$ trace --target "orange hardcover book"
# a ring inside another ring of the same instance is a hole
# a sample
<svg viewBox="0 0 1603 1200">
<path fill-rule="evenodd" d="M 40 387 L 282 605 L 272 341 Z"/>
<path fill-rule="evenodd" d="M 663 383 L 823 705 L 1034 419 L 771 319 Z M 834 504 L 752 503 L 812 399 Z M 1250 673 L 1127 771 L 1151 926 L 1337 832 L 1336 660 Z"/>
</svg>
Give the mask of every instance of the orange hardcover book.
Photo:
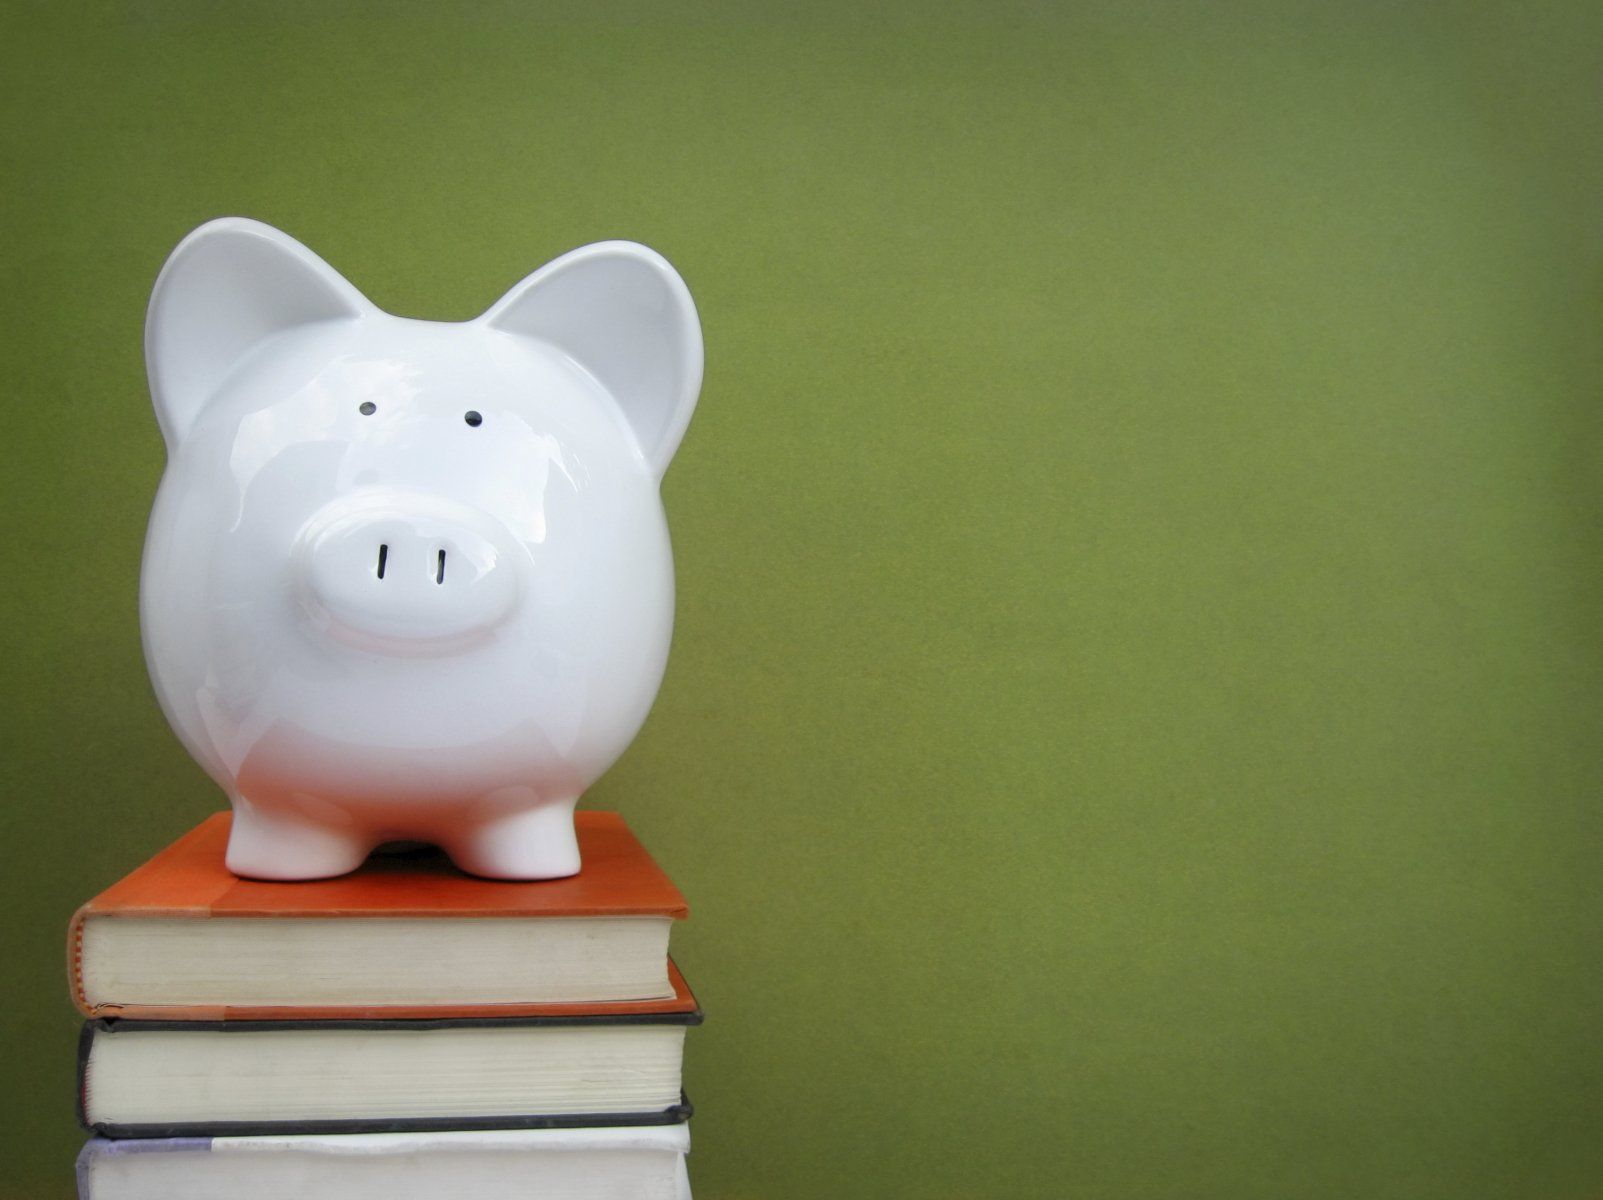
<svg viewBox="0 0 1603 1200">
<path fill-rule="evenodd" d="M 416 1019 L 692 1012 L 696 1003 L 666 955 L 670 927 L 689 913 L 683 897 L 615 812 L 581 811 L 575 814 L 583 870 L 567 879 L 530 882 L 488 880 L 466 875 L 435 851 L 376 855 L 355 873 L 334 879 L 286 883 L 240 879 L 223 865 L 231 816 L 217 813 L 78 910 L 69 929 L 69 971 L 74 1002 L 88 1017 L 157 1020 L 296 1020 Z"/>
</svg>

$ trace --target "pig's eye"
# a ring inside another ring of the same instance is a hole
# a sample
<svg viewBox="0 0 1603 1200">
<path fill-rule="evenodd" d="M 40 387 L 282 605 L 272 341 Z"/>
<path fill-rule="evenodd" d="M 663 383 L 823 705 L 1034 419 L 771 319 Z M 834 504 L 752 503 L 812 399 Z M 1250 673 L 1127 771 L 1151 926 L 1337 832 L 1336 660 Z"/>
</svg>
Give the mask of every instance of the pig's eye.
<svg viewBox="0 0 1603 1200">
<path fill-rule="evenodd" d="M 376 410 L 376 405 L 370 401 L 365 401 L 359 405 L 359 412 L 365 416 L 371 416 Z"/>
<path fill-rule="evenodd" d="M 474 410 L 470 410 L 465 413 L 464 418 L 467 425 L 471 427 L 477 427 L 481 424 L 483 419 L 480 413 Z"/>
</svg>

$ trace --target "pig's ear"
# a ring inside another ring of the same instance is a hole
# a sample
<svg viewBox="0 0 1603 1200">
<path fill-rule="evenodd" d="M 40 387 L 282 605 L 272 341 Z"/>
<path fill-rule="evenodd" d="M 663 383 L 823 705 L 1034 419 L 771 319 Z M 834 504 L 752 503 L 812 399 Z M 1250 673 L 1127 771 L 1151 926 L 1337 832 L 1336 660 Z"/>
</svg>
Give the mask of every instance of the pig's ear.
<svg viewBox="0 0 1603 1200">
<path fill-rule="evenodd" d="M 145 335 L 146 363 L 158 421 L 170 451 L 177 448 L 222 382 L 251 351 L 275 334 L 314 322 L 354 318 L 371 309 L 369 302 L 325 262 L 292 238 L 265 224 L 238 217 L 211 221 L 190 233 L 172 252 L 156 281 L 147 315 Z"/>
<path fill-rule="evenodd" d="M 699 319 L 685 283 L 671 265 L 656 252 L 633 242 L 611 241 L 582 247 L 554 260 L 515 286 L 480 318 L 492 327 L 545 341 L 569 356 L 599 381 L 618 402 L 647 461 L 660 479 L 678 446 L 694 409 L 702 380 L 703 348 Z"/>
</svg>

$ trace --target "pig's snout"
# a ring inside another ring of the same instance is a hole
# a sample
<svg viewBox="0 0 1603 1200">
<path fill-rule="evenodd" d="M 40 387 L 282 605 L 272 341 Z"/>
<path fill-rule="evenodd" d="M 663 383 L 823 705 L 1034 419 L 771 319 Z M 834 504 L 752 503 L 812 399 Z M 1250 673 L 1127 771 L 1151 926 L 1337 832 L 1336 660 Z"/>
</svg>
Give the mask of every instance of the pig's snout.
<svg viewBox="0 0 1603 1200">
<path fill-rule="evenodd" d="M 477 510 L 435 497 L 381 492 L 334 502 L 314 516 L 300 533 L 294 558 L 307 609 L 316 624 L 332 636 L 370 649 L 399 653 L 440 653 L 456 649 L 486 635 L 512 611 L 518 590 L 517 572 L 508 557 L 509 537 L 499 534 L 495 522 Z"/>
</svg>

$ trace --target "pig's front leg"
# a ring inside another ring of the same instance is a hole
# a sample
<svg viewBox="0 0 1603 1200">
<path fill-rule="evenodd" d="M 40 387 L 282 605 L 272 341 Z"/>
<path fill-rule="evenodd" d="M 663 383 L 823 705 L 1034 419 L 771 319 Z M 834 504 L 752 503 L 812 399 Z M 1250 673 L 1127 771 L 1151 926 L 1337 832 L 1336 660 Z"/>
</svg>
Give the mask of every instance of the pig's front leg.
<svg viewBox="0 0 1603 1200">
<path fill-rule="evenodd" d="M 232 800 L 234 814 L 225 860 L 228 869 L 238 875 L 256 879 L 285 881 L 318 879 L 346 874 L 361 865 L 372 848 L 372 843 L 349 832 L 314 824 L 300 818 L 263 810 L 241 796 Z"/>
<path fill-rule="evenodd" d="M 518 880 L 552 879 L 575 875 L 581 867 L 572 814 L 577 798 L 538 801 L 520 811 L 484 819 L 444 841 L 444 847 L 457 866 L 470 873 L 491 878 Z"/>
</svg>

